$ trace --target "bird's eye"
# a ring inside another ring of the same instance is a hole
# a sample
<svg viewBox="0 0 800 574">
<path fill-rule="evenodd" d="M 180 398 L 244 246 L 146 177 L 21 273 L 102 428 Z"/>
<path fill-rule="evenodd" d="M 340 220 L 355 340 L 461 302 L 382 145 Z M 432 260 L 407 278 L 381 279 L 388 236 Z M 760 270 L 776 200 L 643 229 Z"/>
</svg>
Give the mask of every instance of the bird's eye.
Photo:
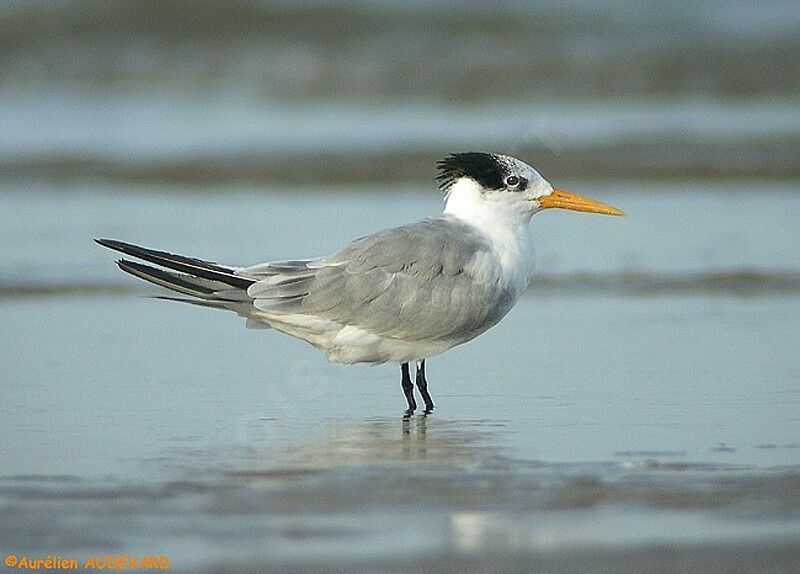
<svg viewBox="0 0 800 574">
<path fill-rule="evenodd" d="M 520 182 L 520 178 L 514 175 L 513 175 L 506 177 L 505 182 L 508 187 L 516 187 Z"/>
</svg>

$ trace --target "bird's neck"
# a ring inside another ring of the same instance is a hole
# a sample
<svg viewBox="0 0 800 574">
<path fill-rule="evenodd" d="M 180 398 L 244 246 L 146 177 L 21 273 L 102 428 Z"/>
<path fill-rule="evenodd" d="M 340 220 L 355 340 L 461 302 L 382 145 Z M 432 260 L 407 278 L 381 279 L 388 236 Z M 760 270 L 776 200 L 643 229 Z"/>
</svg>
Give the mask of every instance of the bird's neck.
<svg viewBox="0 0 800 574">
<path fill-rule="evenodd" d="M 522 202 L 488 199 L 481 193 L 478 184 L 465 178 L 458 181 L 449 189 L 444 214 L 458 219 L 472 226 L 481 232 L 490 240 L 496 251 L 501 265 L 507 273 L 518 275 L 526 284 L 533 270 L 534 260 L 534 253 L 529 224 L 532 213 Z"/>
</svg>

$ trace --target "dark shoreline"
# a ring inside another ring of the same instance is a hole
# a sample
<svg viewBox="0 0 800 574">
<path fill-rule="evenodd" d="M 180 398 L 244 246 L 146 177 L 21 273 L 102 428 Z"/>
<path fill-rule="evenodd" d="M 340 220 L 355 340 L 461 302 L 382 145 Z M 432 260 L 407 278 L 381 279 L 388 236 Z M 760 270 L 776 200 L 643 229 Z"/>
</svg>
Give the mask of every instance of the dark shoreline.
<svg viewBox="0 0 800 574">
<path fill-rule="evenodd" d="M 800 272 L 769 272 L 742 269 L 726 271 L 714 271 L 691 273 L 653 273 L 645 272 L 545 274 L 536 276 L 531 283 L 528 296 L 541 296 L 595 294 L 629 296 L 794 296 L 800 296 Z M 148 295 L 155 290 L 129 282 L 110 282 L 94 281 L 61 283 L 21 282 L 0 283 L 0 300 L 66 297 Z"/>
<path fill-rule="evenodd" d="M 89 155 L 81 156 L 42 155 L 16 159 L 0 159 L 0 170 L 8 177 L 32 177 L 62 180 L 94 178 L 129 183 L 187 184 L 200 186 L 239 183 L 290 185 L 347 184 L 430 183 L 435 174 L 434 167 L 436 160 L 455 150 L 419 147 L 411 151 L 403 149 L 368 152 L 345 151 L 299 154 L 283 158 L 263 149 L 189 157 L 133 160 Z M 800 178 L 799 139 L 791 137 L 757 141 L 702 143 L 656 141 L 597 145 L 589 149 L 560 149 L 556 152 L 545 146 L 527 146 L 513 152 L 520 157 L 535 158 L 537 169 L 552 179 L 585 178 L 608 180 L 631 179 L 667 180 L 692 178 L 715 179 L 750 178 L 787 179 Z"/>
</svg>

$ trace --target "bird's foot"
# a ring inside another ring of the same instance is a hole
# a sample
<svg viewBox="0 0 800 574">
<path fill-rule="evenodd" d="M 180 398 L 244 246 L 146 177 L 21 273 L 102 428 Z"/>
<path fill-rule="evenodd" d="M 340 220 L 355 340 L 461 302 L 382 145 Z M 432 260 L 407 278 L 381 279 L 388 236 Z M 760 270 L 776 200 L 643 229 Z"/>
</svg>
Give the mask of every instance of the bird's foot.
<svg viewBox="0 0 800 574">
<path fill-rule="evenodd" d="M 432 412 L 435 407 L 435 406 L 430 396 L 427 392 L 427 390 L 426 390 L 422 392 L 425 405 L 425 411 L 428 412 Z"/>
</svg>

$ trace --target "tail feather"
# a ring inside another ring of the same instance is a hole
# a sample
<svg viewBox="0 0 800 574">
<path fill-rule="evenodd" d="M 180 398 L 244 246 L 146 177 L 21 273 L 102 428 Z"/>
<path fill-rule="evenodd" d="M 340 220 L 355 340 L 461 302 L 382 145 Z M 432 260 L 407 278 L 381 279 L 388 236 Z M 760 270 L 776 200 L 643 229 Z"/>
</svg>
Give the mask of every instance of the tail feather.
<svg viewBox="0 0 800 574">
<path fill-rule="evenodd" d="M 256 281 L 255 280 L 236 275 L 236 269 L 221 266 L 209 261 L 177 255 L 162 251 L 153 250 L 114 240 L 104 239 L 95 239 L 98 244 L 111 249 L 194 277 L 220 282 L 235 288 L 245 290 Z M 123 268 L 124 271 L 140 276 L 136 273 Z M 141 270 L 135 267 L 131 269 Z M 133 265 L 144 267 L 139 264 Z"/>
</svg>

